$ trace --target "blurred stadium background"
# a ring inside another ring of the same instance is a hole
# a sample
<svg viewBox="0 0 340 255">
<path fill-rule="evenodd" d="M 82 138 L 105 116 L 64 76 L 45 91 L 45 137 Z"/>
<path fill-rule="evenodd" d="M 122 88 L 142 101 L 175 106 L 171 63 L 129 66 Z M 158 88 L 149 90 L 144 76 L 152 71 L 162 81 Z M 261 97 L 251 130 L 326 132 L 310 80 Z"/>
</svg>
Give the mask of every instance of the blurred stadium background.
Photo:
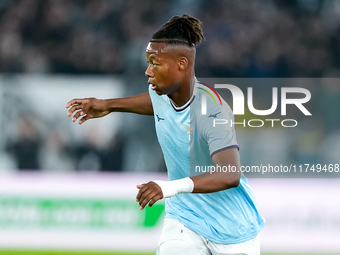
<svg viewBox="0 0 340 255">
<path fill-rule="evenodd" d="M 257 78 L 259 82 L 273 78 L 274 85 L 286 77 L 284 85 L 308 88 L 312 94 L 310 105 L 313 117 L 294 116 L 299 122 L 299 127 L 287 130 L 283 128 L 237 128 L 242 164 L 255 165 L 263 163 L 279 164 L 340 164 L 340 1 L 336 0 L 124 0 L 0 0 L 0 250 L 0 254 L 63 254 L 61 250 L 81 251 L 77 253 L 108 251 L 114 254 L 153 252 L 157 244 L 164 207 L 163 203 L 142 213 L 134 202 L 136 184 L 154 179 L 166 179 L 166 169 L 156 137 L 152 117 L 117 113 L 100 120 L 90 121 L 82 126 L 74 124 L 67 116 L 66 103 L 73 98 L 91 97 L 106 98 L 128 96 L 147 91 L 145 48 L 152 34 L 173 15 L 191 14 L 203 22 L 206 40 L 197 50 L 196 76 L 220 78 Z M 261 235 L 263 254 L 340 254 L 340 204 L 337 196 L 340 188 L 337 176 L 334 172 L 331 178 L 305 178 L 292 174 L 280 179 L 250 178 L 250 185 L 254 188 L 260 209 L 268 222 Z M 257 85 L 254 103 L 271 105 L 271 86 Z M 38 253 L 39 249 L 56 253 Z M 313 172 L 302 177 L 316 177 Z"/>
</svg>

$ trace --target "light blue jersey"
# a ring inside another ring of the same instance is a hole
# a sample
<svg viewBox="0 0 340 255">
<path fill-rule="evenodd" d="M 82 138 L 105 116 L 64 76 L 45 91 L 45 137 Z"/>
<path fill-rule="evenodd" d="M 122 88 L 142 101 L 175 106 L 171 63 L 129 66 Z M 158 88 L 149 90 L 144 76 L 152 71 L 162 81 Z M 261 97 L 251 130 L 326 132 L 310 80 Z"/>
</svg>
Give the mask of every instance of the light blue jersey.
<svg viewBox="0 0 340 255">
<path fill-rule="evenodd" d="M 180 108 L 175 107 L 168 96 L 159 96 L 150 87 L 149 92 L 153 106 L 157 136 L 163 152 L 170 180 L 175 180 L 203 173 L 196 171 L 206 166 L 213 166 L 212 155 L 219 151 L 238 146 L 234 129 L 230 124 L 213 126 L 214 119 L 225 119 L 230 121 L 234 119 L 231 109 L 225 101 L 218 96 L 211 88 L 196 81 L 194 92 L 192 98 L 187 104 Z M 234 244 L 244 242 L 256 237 L 265 222 L 257 210 L 255 198 L 246 178 L 242 176 L 240 183 L 238 187 L 218 192 L 206 194 L 180 194 L 166 199 L 166 217 L 177 219 L 187 227 L 211 241 L 222 244 Z M 206 116 L 201 114 L 202 96 L 206 98 L 207 106 Z"/>
</svg>

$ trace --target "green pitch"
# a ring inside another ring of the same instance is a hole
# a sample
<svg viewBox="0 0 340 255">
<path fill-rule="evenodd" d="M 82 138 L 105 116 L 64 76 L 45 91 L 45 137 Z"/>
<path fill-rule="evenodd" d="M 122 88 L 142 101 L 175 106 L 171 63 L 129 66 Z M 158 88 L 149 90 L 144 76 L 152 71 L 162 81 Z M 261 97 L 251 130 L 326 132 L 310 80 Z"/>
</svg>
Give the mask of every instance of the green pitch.
<svg viewBox="0 0 340 255">
<path fill-rule="evenodd" d="M 0 255 L 155 255 L 155 253 L 141 253 L 113 252 L 85 252 L 78 251 L 80 252 L 70 251 L 30 251 L 10 250 L 0 250 Z"/>
<path fill-rule="evenodd" d="M 79 252 L 73 251 L 33 251 L 9 250 L 0 250 L 0 255 L 155 255 L 155 252 L 148 253 L 122 252 L 87 252 L 77 251 Z M 265 255 L 313 255 L 311 254 L 262 254 Z M 327 255 L 325 254 L 317 254 L 320 255 Z"/>
<path fill-rule="evenodd" d="M 155 255 L 155 253 L 136 253 L 130 252 L 132 253 L 122 252 L 85 252 L 78 251 L 80 252 L 70 251 L 30 251 L 10 250 L 0 250 L 0 255 Z"/>
</svg>

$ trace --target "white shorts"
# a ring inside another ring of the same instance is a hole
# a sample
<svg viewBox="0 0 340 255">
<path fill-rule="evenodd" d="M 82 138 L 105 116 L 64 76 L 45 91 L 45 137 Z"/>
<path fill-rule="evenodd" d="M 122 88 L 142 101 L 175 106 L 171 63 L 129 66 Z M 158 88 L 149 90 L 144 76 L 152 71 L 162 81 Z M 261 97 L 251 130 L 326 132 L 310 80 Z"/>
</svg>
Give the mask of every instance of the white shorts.
<svg viewBox="0 0 340 255">
<path fill-rule="evenodd" d="M 161 236 L 158 244 L 157 255 L 260 255 L 260 239 L 259 235 L 253 239 L 242 243 L 226 245 L 222 244 L 217 244 L 212 242 L 186 227 L 182 224 L 178 220 L 170 218 L 165 218 Z"/>
</svg>

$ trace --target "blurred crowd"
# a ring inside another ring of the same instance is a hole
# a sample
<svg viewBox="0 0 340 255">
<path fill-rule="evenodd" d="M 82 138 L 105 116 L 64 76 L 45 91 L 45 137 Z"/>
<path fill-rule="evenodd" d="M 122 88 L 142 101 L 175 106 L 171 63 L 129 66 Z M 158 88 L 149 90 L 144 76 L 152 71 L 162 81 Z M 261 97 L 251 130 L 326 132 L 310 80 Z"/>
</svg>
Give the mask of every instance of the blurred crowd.
<svg viewBox="0 0 340 255">
<path fill-rule="evenodd" d="M 98 137 L 100 130 L 92 129 L 85 133 L 83 139 L 76 141 L 70 141 L 60 128 L 50 128 L 46 134 L 39 129 L 39 122 L 35 115 L 29 114 L 19 119 L 17 125 L 17 133 L 14 138 L 7 139 L 4 149 L 7 156 L 11 156 L 6 158 L 9 163 L 1 162 L 0 167 L 5 167 L 14 168 L 23 171 L 34 171 L 43 169 L 49 171 L 104 171 L 123 171 L 123 157 L 124 145 L 122 137 L 117 134 L 103 144 Z"/>
<path fill-rule="evenodd" d="M 66 73 L 121 74 L 142 72 L 145 67 L 145 59 L 144 55 L 146 44 L 155 31 L 172 16 L 188 13 L 197 17 L 203 22 L 206 40 L 198 50 L 197 67 L 197 77 L 331 77 L 339 76 L 340 62 L 340 2 L 335 0 L 184 0 L 61 0 L 0 0 L 0 72 Z"/>
</svg>

